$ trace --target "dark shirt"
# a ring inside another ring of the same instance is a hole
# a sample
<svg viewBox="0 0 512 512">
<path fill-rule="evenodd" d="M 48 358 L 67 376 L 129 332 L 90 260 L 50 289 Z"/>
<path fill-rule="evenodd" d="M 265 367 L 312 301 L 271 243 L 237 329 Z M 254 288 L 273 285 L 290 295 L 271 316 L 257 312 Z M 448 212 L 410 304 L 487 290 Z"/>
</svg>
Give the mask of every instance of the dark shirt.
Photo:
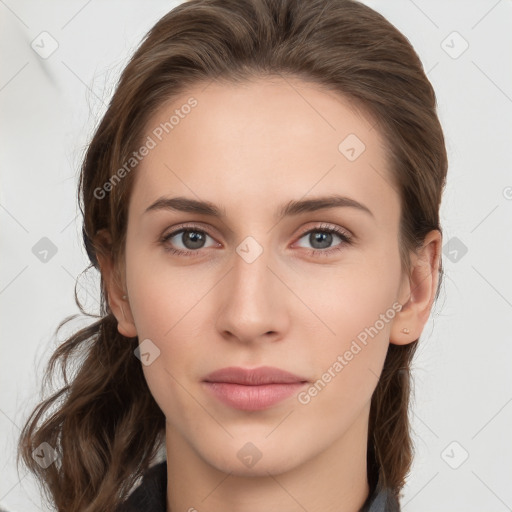
<svg viewBox="0 0 512 512">
<path fill-rule="evenodd" d="M 166 512 L 167 468 L 167 463 L 164 461 L 153 466 L 146 472 L 140 485 L 132 492 L 128 498 L 115 512 Z M 376 488 L 370 490 L 370 494 L 365 503 L 359 512 L 400 512 L 400 506 L 397 500 L 389 490 L 385 489 L 378 490 L 378 483 Z"/>
</svg>

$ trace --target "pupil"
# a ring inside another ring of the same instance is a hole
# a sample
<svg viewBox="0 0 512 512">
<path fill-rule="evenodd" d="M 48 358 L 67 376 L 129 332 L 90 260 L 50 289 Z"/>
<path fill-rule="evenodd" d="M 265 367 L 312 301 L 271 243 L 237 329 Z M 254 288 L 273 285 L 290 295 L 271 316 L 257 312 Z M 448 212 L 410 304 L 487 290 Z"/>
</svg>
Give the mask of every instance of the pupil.
<svg viewBox="0 0 512 512">
<path fill-rule="evenodd" d="M 316 248 L 328 248 L 330 244 L 332 241 L 332 233 L 318 233 L 312 233 L 310 236 L 310 241 L 313 247 Z M 320 242 L 321 247 L 315 247 L 315 242 Z M 323 246 L 322 244 L 323 241 Z"/>
<path fill-rule="evenodd" d="M 190 249 L 194 249 L 201 248 L 201 245 L 204 241 L 202 234 L 192 231 L 185 231 L 182 236 L 182 240 L 185 246 Z"/>
</svg>

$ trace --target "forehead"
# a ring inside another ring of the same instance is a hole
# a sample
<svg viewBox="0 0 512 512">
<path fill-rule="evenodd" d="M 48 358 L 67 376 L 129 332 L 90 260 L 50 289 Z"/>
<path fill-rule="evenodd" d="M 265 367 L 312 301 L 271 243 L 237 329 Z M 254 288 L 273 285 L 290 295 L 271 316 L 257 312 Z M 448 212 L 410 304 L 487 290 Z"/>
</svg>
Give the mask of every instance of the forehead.
<svg viewBox="0 0 512 512">
<path fill-rule="evenodd" d="M 347 195 L 372 206 L 372 210 L 391 207 L 399 199 L 388 169 L 385 142 L 371 118 L 358 111 L 351 101 L 335 93 L 297 79 L 272 78 L 238 84 L 213 82 L 192 87 L 176 98 L 163 104 L 147 123 L 143 139 L 151 148 L 136 167 L 130 210 L 142 211 L 151 202 L 164 195 L 179 195 L 208 200 L 226 207 L 228 215 L 230 207 L 238 214 L 257 208 L 262 212 L 286 200 L 329 193 Z"/>
</svg>

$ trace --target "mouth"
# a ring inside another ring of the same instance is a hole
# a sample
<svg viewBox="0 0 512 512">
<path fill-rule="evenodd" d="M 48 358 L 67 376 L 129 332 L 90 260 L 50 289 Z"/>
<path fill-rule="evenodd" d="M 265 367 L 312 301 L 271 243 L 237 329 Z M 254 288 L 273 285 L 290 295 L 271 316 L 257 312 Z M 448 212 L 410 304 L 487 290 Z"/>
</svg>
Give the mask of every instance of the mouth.
<svg viewBox="0 0 512 512">
<path fill-rule="evenodd" d="M 294 395 L 310 381 L 305 378 L 275 367 L 261 367 L 253 369 L 246 369 L 239 367 L 228 367 L 211 373 L 203 380 L 203 384 L 210 393 L 224 404 L 240 410 L 253 411 L 266 409 Z"/>
</svg>

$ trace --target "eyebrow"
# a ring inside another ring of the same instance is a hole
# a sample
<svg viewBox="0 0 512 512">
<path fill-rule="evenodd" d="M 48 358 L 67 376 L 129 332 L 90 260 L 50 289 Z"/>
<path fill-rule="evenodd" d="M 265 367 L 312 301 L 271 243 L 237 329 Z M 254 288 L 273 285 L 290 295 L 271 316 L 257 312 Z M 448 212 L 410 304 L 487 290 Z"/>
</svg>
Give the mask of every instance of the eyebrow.
<svg viewBox="0 0 512 512">
<path fill-rule="evenodd" d="M 375 217 L 369 208 L 355 200 L 350 198 L 338 195 L 330 195 L 321 197 L 299 200 L 292 200 L 282 205 L 276 214 L 277 219 L 325 209 L 343 207 L 349 207 L 364 212 L 373 217 Z M 226 210 L 208 201 L 202 201 L 184 197 L 161 197 L 149 206 L 144 213 L 161 210 L 171 210 L 204 215 L 221 218 L 226 218 Z"/>
</svg>

